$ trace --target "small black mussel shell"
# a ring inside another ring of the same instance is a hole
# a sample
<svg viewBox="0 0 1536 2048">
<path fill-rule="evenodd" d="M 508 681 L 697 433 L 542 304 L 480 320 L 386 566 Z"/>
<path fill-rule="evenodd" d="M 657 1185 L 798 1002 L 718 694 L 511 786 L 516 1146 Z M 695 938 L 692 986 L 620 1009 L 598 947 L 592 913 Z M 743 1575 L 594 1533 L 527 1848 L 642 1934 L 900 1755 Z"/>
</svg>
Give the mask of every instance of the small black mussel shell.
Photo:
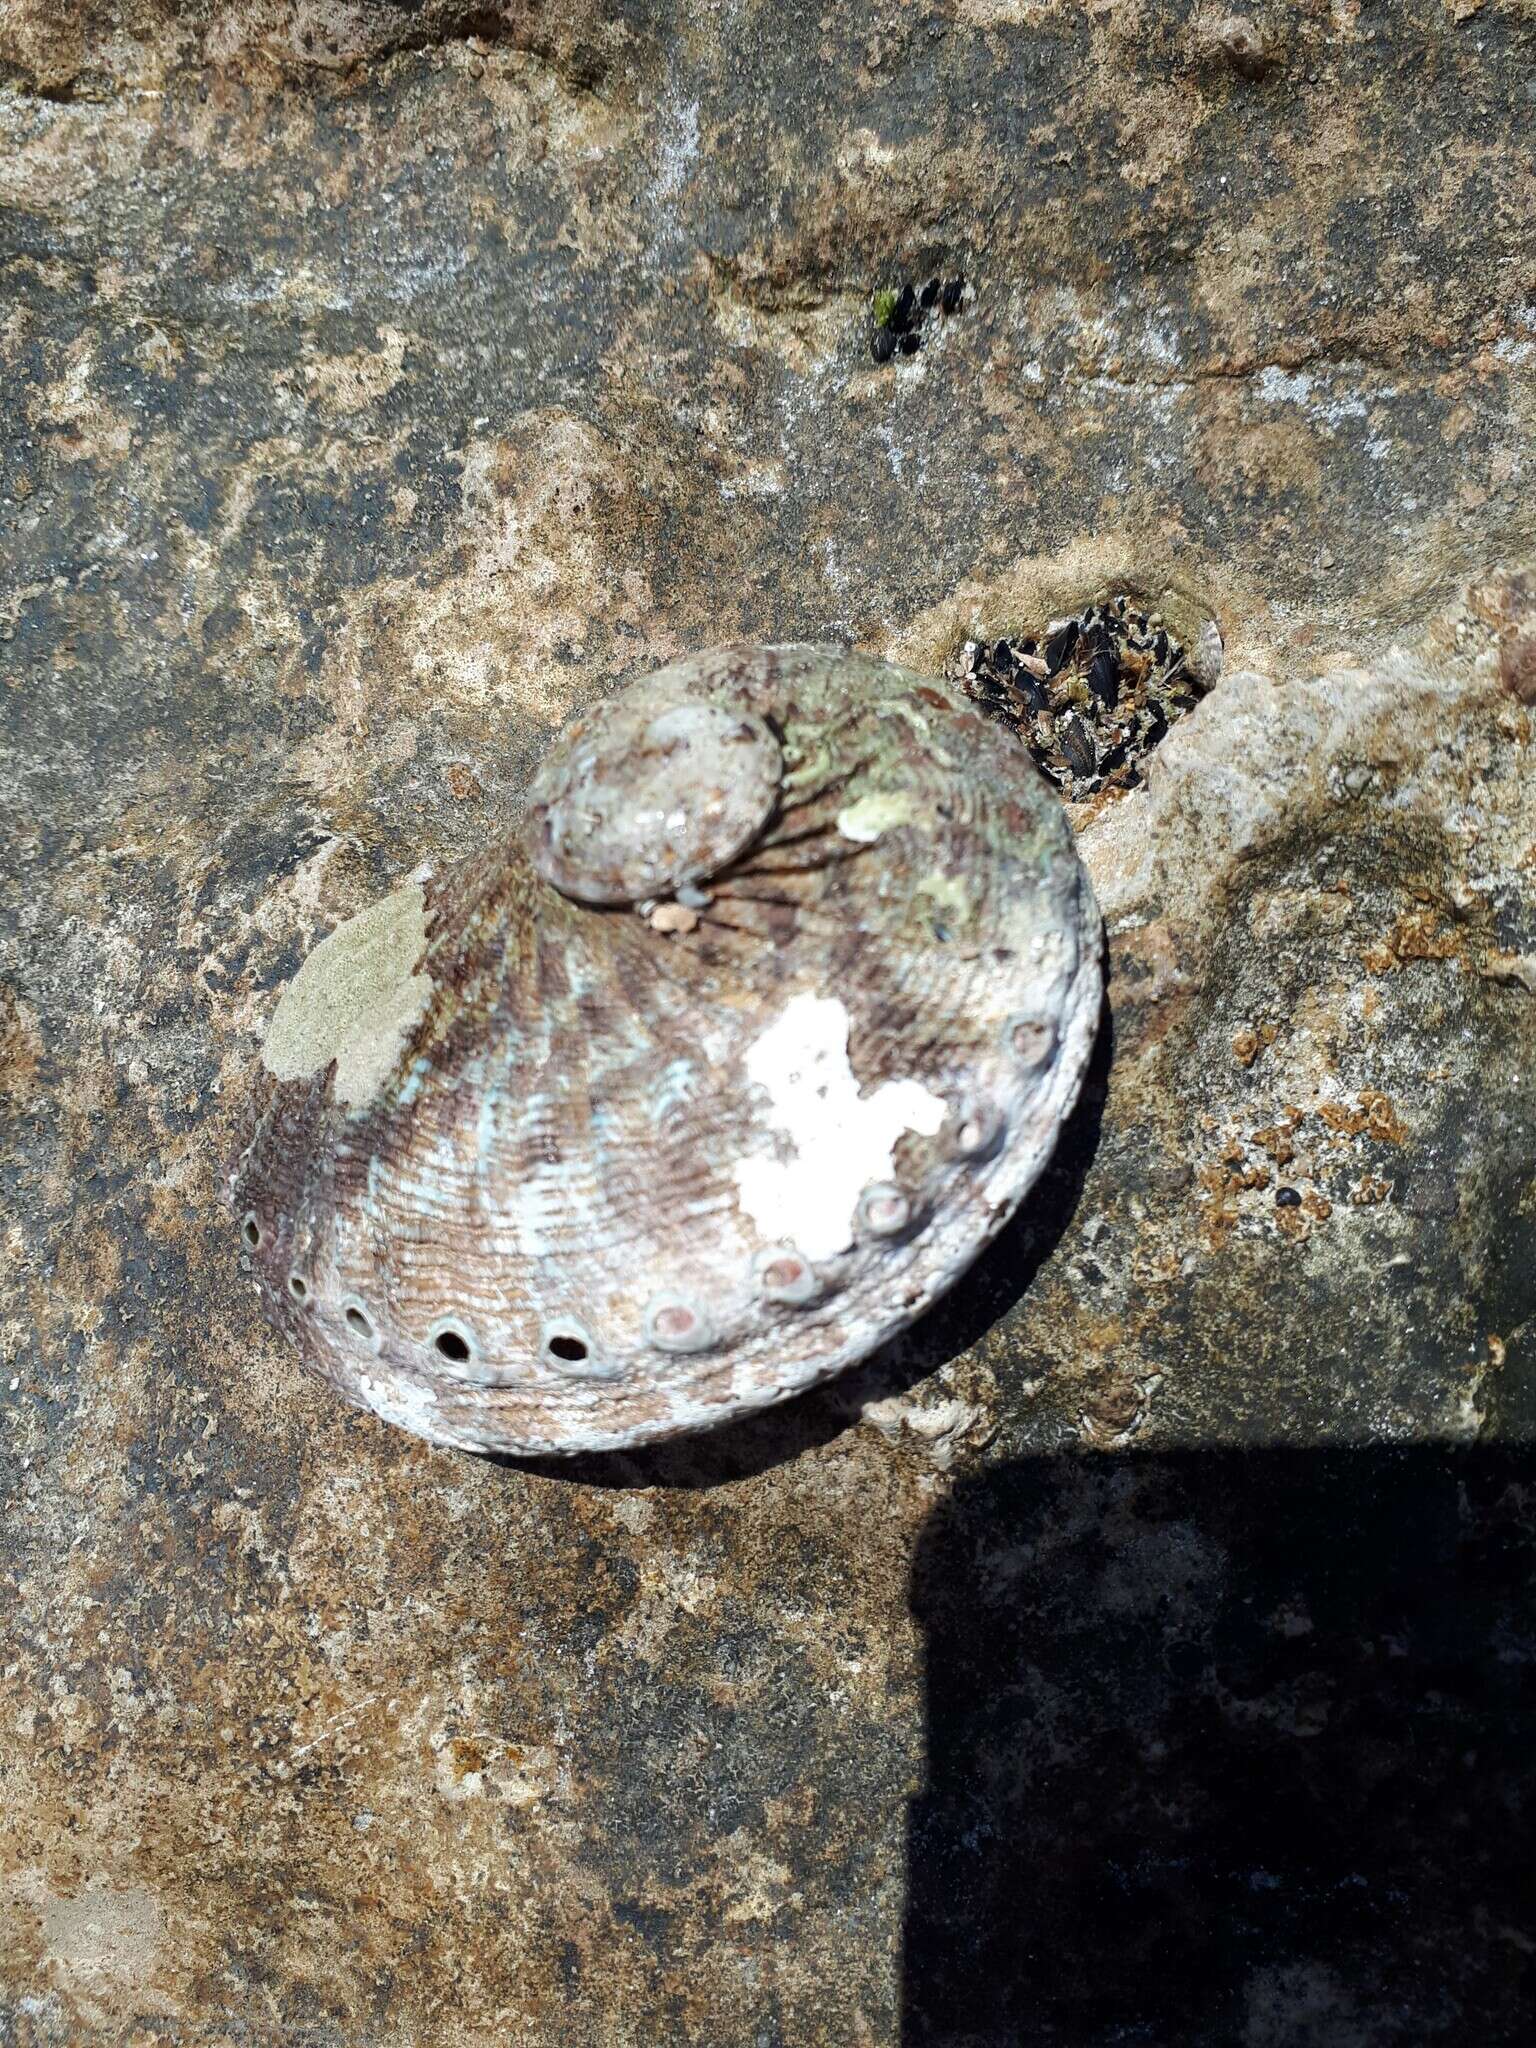
<svg viewBox="0 0 1536 2048">
<path fill-rule="evenodd" d="M 1070 619 L 1047 639 L 1044 646 L 1044 655 L 1049 675 L 1055 675 L 1071 653 L 1078 637 L 1079 627 L 1077 619 Z"/>
<path fill-rule="evenodd" d="M 1088 686 L 1093 693 L 1106 707 L 1113 707 L 1118 697 L 1118 666 L 1113 653 L 1104 648 L 1093 655 L 1088 671 Z"/>
<path fill-rule="evenodd" d="M 1075 775 L 1082 776 L 1092 775 L 1095 768 L 1095 757 L 1092 742 L 1086 728 L 1075 713 L 1068 713 L 1058 723 L 1057 732 L 1063 753 Z"/>
<path fill-rule="evenodd" d="M 1026 707 L 1032 712 L 1044 711 L 1048 706 L 1046 695 L 1039 682 L 1026 670 L 1021 669 L 1013 678 L 1015 686 Z"/>
</svg>

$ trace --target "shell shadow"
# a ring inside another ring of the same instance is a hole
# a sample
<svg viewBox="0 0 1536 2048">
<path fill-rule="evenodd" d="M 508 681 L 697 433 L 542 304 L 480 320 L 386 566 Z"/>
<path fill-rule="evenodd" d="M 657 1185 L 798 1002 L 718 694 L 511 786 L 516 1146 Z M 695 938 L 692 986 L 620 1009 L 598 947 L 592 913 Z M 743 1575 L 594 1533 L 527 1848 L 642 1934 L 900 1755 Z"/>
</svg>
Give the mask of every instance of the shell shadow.
<svg viewBox="0 0 1536 2048">
<path fill-rule="evenodd" d="M 932 1511 L 915 1548 L 911 1606 L 923 1640 L 926 1766 L 909 1808 L 900 2039 L 905 2048 L 1002 2048 L 1002 2044 L 1225 2048 L 1238 2041 L 1339 2048 L 1348 2043 L 1528 2041 L 1536 1978 L 1530 1941 L 1508 1939 L 1510 1902 L 1527 1894 L 1533 1804 L 1531 1666 L 1512 1646 L 1529 1641 L 1536 1468 L 1530 1445 L 1417 1443 L 1311 1449 L 1222 1447 L 1109 1457 L 1034 1457 L 971 1469 Z"/>
<path fill-rule="evenodd" d="M 831 1441 L 855 1424 L 867 1402 L 905 1392 L 971 1347 L 1018 1303 L 1063 1235 L 1076 1210 L 1100 1137 L 1113 1051 L 1113 1019 L 1106 994 L 1093 1050 L 1078 1101 L 1038 1182 L 1017 1213 L 964 1277 L 917 1322 L 854 1369 L 825 1385 L 707 1432 L 636 1450 L 528 1459 L 489 1453 L 487 1463 L 587 1486 L 701 1490 L 753 1477 Z"/>
</svg>

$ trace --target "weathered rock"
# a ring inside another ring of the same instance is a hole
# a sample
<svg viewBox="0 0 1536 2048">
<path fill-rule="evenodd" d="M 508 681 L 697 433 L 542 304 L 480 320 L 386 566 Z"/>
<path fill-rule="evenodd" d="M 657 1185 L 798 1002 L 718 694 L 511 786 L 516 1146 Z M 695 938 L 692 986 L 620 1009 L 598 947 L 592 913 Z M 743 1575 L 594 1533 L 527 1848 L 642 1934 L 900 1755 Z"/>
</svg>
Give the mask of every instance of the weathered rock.
<svg viewBox="0 0 1536 2048">
<path fill-rule="evenodd" d="M 1531 1990 L 1513 1847 L 1527 1837 L 1536 1181 L 1536 838 L 1525 664 L 1536 225 L 1527 151 L 1536 27 L 1523 0 L 1253 11 L 1263 76 L 1220 46 L 1228 10 L 1005 3 L 825 13 L 273 5 L 8 9 L 0 23 L 0 656 L 7 895 L 0 971 L 8 1645 L 0 1672 L 1 2010 L 18 2041 L 885 2042 L 917 2041 L 1511 2040 Z M 1112 1035 L 1054 1172 L 1009 1237 L 894 1360 L 727 1437 L 561 1476 L 431 1451 L 325 1400 L 262 1331 L 218 1194 L 262 1018 L 315 937 L 428 858 L 448 860 L 502 825 L 564 712 L 677 653 L 731 638 L 838 638 L 925 669 L 1121 587 L 1224 639 L 1222 680 L 1151 756 L 1146 788 L 1077 822 L 1110 927 Z M 873 291 L 963 274 L 961 309 L 927 315 L 916 354 L 869 359 Z"/>
</svg>

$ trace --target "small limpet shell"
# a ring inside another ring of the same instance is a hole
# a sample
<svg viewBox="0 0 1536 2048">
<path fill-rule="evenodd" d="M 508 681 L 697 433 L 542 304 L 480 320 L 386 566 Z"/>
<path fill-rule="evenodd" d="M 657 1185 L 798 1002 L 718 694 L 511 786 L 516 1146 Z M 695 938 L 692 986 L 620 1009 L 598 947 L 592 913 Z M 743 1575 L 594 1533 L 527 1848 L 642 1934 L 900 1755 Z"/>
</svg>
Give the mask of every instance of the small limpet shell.
<svg viewBox="0 0 1536 2048">
<path fill-rule="evenodd" d="M 630 904 L 667 894 L 719 871 L 760 835 L 777 802 L 783 767 L 779 743 L 761 717 L 686 697 L 671 704 L 654 680 L 586 713 L 539 768 L 528 794 L 528 846 L 535 869 L 567 896 L 597 905 Z"/>
<path fill-rule="evenodd" d="M 1040 1171 L 1077 1094 L 1101 1004 L 1099 919 L 1061 808 L 1015 739 L 980 718 L 960 690 L 856 654 L 796 646 L 727 648 L 672 665 L 574 722 L 535 775 L 522 830 L 431 882 L 410 884 L 337 929 L 306 961 L 276 1008 L 264 1044 L 255 1129 L 231 1179 L 238 1242 L 270 1316 L 310 1368 L 359 1404 L 437 1443 L 518 1454 L 615 1449 L 699 1428 L 782 1398 L 850 1366 L 922 1313 L 1002 1227 Z"/>
</svg>

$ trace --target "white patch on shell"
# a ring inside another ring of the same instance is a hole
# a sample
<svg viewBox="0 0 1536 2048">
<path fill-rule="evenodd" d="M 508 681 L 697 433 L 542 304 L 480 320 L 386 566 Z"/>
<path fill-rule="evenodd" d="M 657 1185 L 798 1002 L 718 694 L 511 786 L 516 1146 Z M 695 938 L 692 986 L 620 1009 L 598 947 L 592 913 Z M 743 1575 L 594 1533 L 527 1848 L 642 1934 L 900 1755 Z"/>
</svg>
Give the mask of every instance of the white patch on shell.
<svg viewBox="0 0 1536 2048">
<path fill-rule="evenodd" d="M 426 908 L 423 890 L 413 883 L 342 924 L 309 954 L 280 1000 L 266 1032 L 262 1053 L 264 1066 L 280 1081 L 307 1079 L 336 1059 L 335 1098 L 341 1103 L 359 1109 L 373 1100 L 396 1066 L 404 1044 L 426 1010 L 433 986 L 430 977 L 416 971 L 426 944 Z"/>
<path fill-rule="evenodd" d="M 418 1435 L 431 1435 L 438 1426 L 434 1412 L 438 1397 L 431 1387 L 417 1382 L 393 1378 L 387 1382 L 365 1372 L 357 1376 L 358 1390 L 369 1408 L 381 1418 Z"/>
<path fill-rule="evenodd" d="M 874 843 L 886 831 L 909 821 L 914 814 L 910 797 L 896 792 L 875 792 L 842 809 L 837 815 L 837 828 L 841 836 L 857 843 Z"/>
<path fill-rule="evenodd" d="M 812 1262 L 833 1257 L 851 1247 L 860 1196 L 870 1184 L 892 1178 L 894 1143 L 907 1130 L 931 1136 L 941 1128 L 947 1111 L 944 1101 L 915 1079 L 889 1082 L 862 1096 L 848 1056 L 849 1015 L 842 1001 L 801 992 L 754 1042 L 744 1058 L 748 1076 L 770 1096 L 768 1124 L 788 1140 L 789 1158 L 767 1153 L 742 1159 L 734 1167 L 739 1203 L 768 1241 L 791 1242 Z"/>
<path fill-rule="evenodd" d="M 357 1399 L 381 1420 L 441 1447 L 474 1451 L 482 1448 L 473 1429 L 457 1427 L 445 1421 L 439 1411 L 437 1391 L 428 1384 L 399 1375 L 380 1373 L 358 1373 L 355 1384 Z"/>
</svg>

